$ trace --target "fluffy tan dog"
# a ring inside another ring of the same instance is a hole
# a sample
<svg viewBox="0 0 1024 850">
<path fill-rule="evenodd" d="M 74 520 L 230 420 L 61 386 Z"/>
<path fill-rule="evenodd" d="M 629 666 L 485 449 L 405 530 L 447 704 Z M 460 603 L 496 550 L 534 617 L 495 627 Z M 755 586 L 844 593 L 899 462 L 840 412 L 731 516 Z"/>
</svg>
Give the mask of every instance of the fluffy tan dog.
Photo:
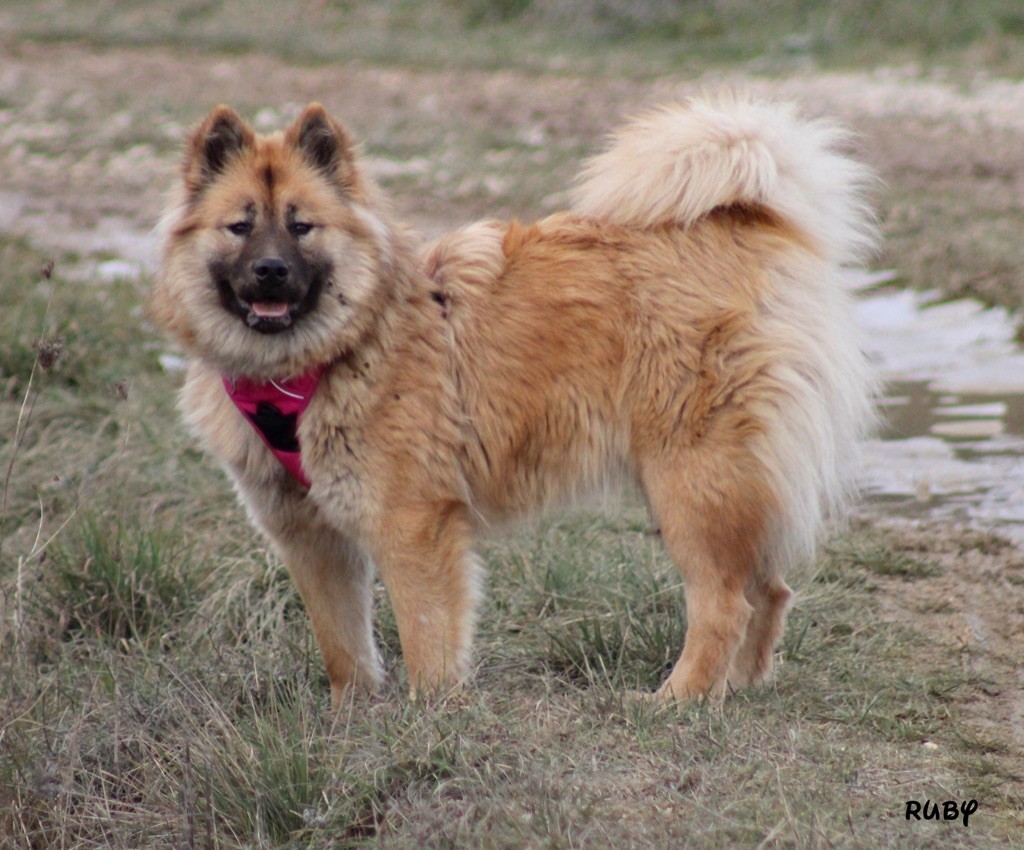
<svg viewBox="0 0 1024 850">
<path fill-rule="evenodd" d="M 788 563 L 811 556 L 826 519 L 842 507 L 858 442 L 871 419 L 872 380 L 856 340 L 838 269 L 872 247 L 872 221 L 860 197 L 866 171 L 835 151 L 842 135 L 827 124 L 798 120 L 791 108 L 728 97 L 669 106 L 630 123 L 583 171 L 571 210 L 531 225 L 487 221 L 453 232 L 424 249 L 394 223 L 360 168 L 351 138 L 319 105 L 310 105 L 284 133 L 260 137 L 232 110 L 220 106 L 196 129 L 187 147 L 180 195 L 165 218 L 162 268 L 152 294 L 152 315 L 192 356 L 181 402 L 187 420 L 228 471 L 254 522 L 272 541 L 299 588 L 322 651 L 336 703 L 350 686 L 371 687 L 382 677 L 372 633 L 371 581 L 377 569 L 393 605 L 412 692 L 456 686 L 468 674 L 479 583 L 473 532 L 489 524 L 570 500 L 614 476 L 639 485 L 684 580 L 689 629 L 681 657 L 656 695 L 665 702 L 715 694 L 760 681 L 769 673 L 791 594 L 781 575 Z"/>
</svg>

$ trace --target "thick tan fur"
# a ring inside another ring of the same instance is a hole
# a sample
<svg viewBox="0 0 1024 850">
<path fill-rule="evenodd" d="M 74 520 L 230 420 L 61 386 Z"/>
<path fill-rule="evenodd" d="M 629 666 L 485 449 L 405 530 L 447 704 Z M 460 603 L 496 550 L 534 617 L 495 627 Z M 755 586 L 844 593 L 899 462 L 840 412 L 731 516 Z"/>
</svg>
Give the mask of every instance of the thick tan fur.
<svg viewBox="0 0 1024 850">
<path fill-rule="evenodd" d="M 422 248 L 398 228 L 362 174 L 350 138 L 314 104 L 282 135 L 258 137 L 234 113 L 221 107 L 196 130 L 186 155 L 182 193 L 167 216 L 162 270 L 152 295 L 152 314 L 193 357 L 181 400 L 186 418 L 229 472 L 254 521 L 274 543 L 301 592 L 322 650 L 335 702 L 352 686 L 373 686 L 382 670 L 372 637 L 370 582 L 378 570 L 395 612 L 412 691 L 456 686 L 468 674 L 479 580 L 472 536 L 490 524 L 564 502 L 614 478 L 639 483 L 684 580 L 689 632 L 679 661 L 657 694 L 662 700 L 684 700 L 758 682 L 769 673 L 791 594 L 781 575 L 789 561 L 810 555 L 827 516 L 842 507 L 857 441 L 870 419 L 871 379 L 856 344 L 834 265 L 870 243 L 870 227 L 858 194 L 864 173 L 834 152 L 834 131 L 766 105 L 744 124 L 747 101 L 695 101 L 639 120 L 590 165 L 578 190 L 577 209 L 530 225 L 482 221 Z M 244 242 L 225 230 L 243 208 L 255 209 L 257 227 L 292 210 L 316 226 L 297 240 L 304 257 L 325 259 L 331 270 L 316 310 L 282 334 L 258 335 L 217 301 L 210 269 Z M 221 377 L 286 378 L 318 364 L 327 370 L 299 429 L 308 492 L 281 467 L 226 396 Z M 847 170 L 813 189 L 840 220 L 821 228 L 799 214 L 800 191 L 779 162 L 789 139 L 827 173 L 828 157 Z M 661 188 L 638 184 L 619 154 L 640 140 Z M 705 169 L 714 184 L 691 198 L 692 168 Z M 664 114 L 686 131 L 658 128 Z M 759 147 L 757 162 L 735 146 Z"/>
</svg>

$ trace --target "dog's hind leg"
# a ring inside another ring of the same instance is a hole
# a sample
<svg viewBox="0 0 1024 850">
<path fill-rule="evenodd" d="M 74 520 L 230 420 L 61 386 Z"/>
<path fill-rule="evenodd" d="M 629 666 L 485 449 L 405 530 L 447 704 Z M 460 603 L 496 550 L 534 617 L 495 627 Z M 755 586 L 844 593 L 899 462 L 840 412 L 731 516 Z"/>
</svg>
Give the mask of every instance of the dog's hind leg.
<svg viewBox="0 0 1024 850">
<path fill-rule="evenodd" d="M 728 675 L 730 686 L 741 687 L 757 684 L 768 678 L 772 668 L 773 652 L 783 633 L 787 610 L 793 594 L 774 567 L 763 566 L 746 586 L 745 595 L 753 610 L 744 640 L 736 655 Z"/>
<path fill-rule="evenodd" d="M 771 492 L 760 479 L 758 462 L 738 444 L 727 446 L 720 443 L 715 450 L 702 445 L 673 453 L 662 451 L 641 463 L 641 481 L 669 553 L 683 577 L 688 624 L 684 648 L 674 668 L 655 696 L 663 702 L 724 695 L 730 669 L 746 637 L 749 623 L 759 610 L 748 601 L 746 590 L 758 574 L 759 548 L 771 504 Z"/>
</svg>

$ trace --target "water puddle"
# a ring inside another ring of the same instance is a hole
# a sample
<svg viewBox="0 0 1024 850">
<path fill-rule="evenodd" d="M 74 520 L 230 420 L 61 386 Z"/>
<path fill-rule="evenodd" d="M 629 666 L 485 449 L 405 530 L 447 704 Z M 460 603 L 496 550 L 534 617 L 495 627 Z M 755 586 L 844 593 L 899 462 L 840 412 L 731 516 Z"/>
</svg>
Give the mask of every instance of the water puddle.
<svg viewBox="0 0 1024 850">
<path fill-rule="evenodd" d="M 1024 544 L 1024 354 L 1014 340 L 1014 326 L 1005 312 L 969 300 L 938 304 L 932 294 L 901 291 L 863 296 L 857 306 L 858 319 L 867 332 L 867 348 L 887 383 L 881 406 L 884 422 L 880 435 L 869 444 L 863 486 L 869 501 L 896 515 L 950 519 L 997 531 Z"/>
</svg>

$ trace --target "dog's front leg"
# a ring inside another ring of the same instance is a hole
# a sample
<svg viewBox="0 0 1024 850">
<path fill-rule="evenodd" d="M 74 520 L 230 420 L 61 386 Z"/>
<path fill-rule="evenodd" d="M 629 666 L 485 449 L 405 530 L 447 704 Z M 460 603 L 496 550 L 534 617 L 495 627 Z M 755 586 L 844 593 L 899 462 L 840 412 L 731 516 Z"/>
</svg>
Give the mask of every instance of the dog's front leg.
<svg viewBox="0 0 1024 850">
<path fill-rule="evenodd" d="M 351 688 L 363 691 L 372 690 L 382 678 L 381 663 L 373 638 L 372 621 L 372 565 L 346 538 L 323 525 L 311 525 L 295 534 L 277 536 L 275 543 L 304 603 L 322 654 L 330 683 L 333 708 L 339 708 Z"/>
<path fill-rule="evenodd" d="M 453 500 L 395 507 L 387 512 L 387 524 L 380 535 L 375 558 L 393 608 L 408 674 L 410 693 L 413 698 L 459 686 L 469 672 L 470 652 L 478 596 L 479 572 L 476 558 L 471 551 L 466 505 Z"/>
<path fill-rule="evenodd" d="M 338 708 L 351 688 L 364 691 L 372 690 L 382 679 L 382 667 L 373 636 L 372 619 L 372 564 L 347 536 L 328 523 L 323 515 L 296 484 L 282 472 L 279 486 L 253 486 L 241 475 L 238 480 L 240 492 L 252 518 L 269 538 L 297 587 L 311 621 L 331 685 L 332 706 Z"/>
</svg>

